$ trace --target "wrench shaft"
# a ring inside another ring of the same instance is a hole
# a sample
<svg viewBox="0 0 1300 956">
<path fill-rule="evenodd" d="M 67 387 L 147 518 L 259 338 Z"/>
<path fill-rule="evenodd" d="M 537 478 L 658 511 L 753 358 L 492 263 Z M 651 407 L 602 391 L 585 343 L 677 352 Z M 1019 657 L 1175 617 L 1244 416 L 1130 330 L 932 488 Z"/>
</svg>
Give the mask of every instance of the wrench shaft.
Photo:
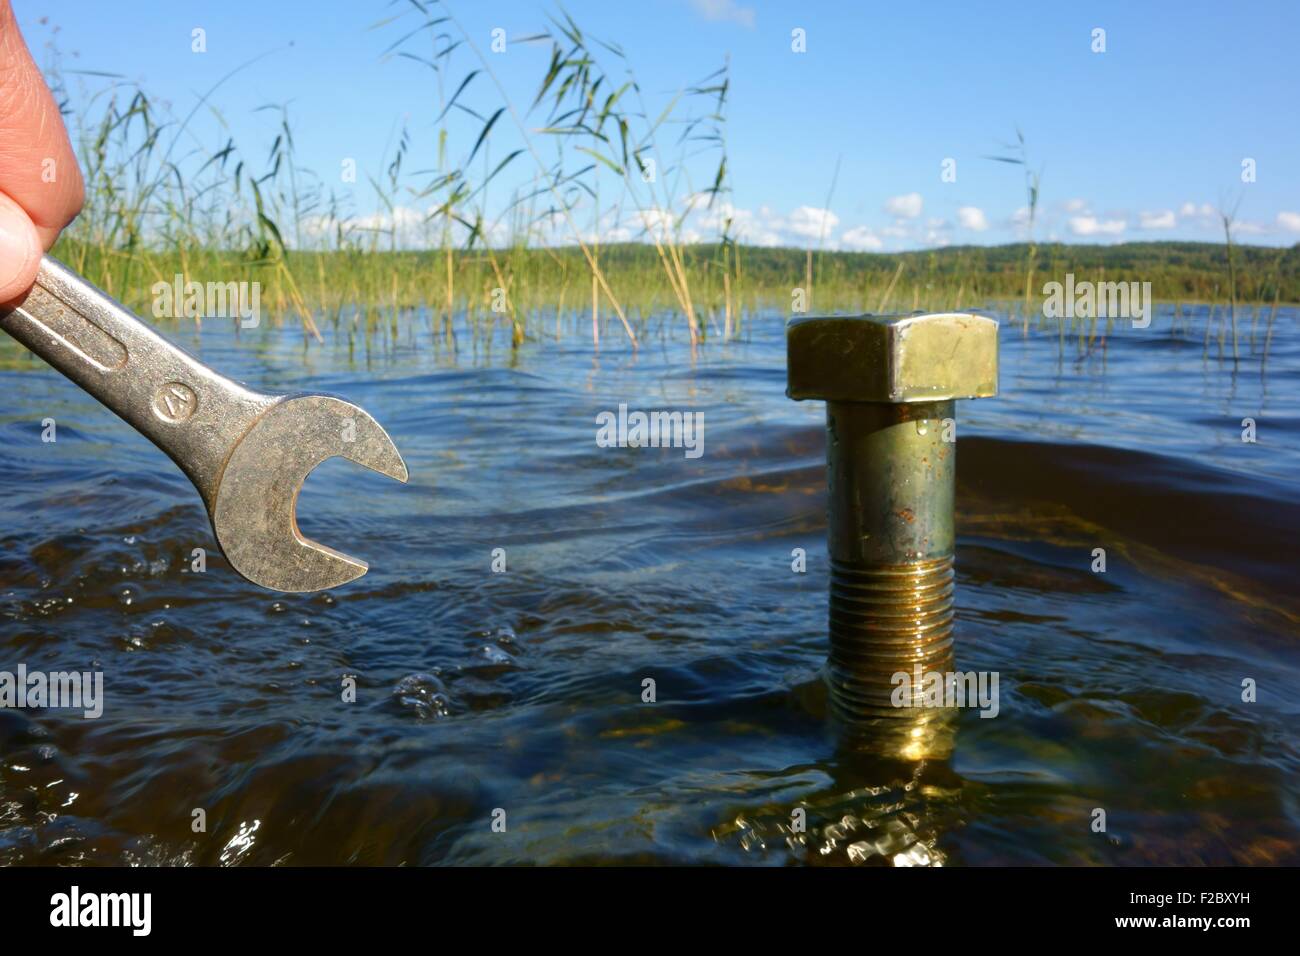
<svg viewBox="0 0 1300 956">
<path fill-rule="evenodd" d="M 0 310 L 0 327 L 127 422 L 172 458 L 192 480 L 210 509 L 227 457 L 245 433 L 278 398 L 260 393 L 224 377 L 159 335 L 118 302 L 48 255 L 43 258 L 33 291 L 16 307 Z"/>
</svg>

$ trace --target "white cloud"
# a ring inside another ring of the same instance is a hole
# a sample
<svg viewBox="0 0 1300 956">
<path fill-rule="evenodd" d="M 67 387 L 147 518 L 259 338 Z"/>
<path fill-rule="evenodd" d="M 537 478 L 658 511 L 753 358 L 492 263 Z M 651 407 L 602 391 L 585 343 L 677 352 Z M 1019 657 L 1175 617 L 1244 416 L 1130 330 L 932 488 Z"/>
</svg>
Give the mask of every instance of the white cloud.
<svg viewBox="0 0 1300 956">
<path fill-rule="evenodd" d="M 709 21 L 720 22 L 732 22 L 753 30 L 757 22 L 754 8 L 740 6 L 733 0 L 691 0 L 691 5 L 698 15 Z"/>
<path fill-rule="evenodd" d="M 762 206 L 756 213 L 749 210 L 736 210 L 733 219 L 733 228 L 737 235 L 757 245 L 771 247 L 782 245 L 782 237 L 781 233 L 782 221 L 767 206 Z"/>
<path fill-rule="evenodd" d="M 1278 212 L 1277 219 L 1277 224 L 1281 229 L 1292 232 L 1300 232 L 1300 213 L 1287 211 Z"/>
<path fill-rule="evenodd" d="M 697 221 L 702 228 L 718 232 L 724 220 L 731 219 L 731 232 L 738 240 L 761 246 L 777 246 L 782 244 L 781 230 L 784 222 L 766 206 L 761 206 L 757 211 L 737 208 L 726 201 L 717 205 L 714 210 L 707 210 L 700 214 Z"/>
<path fill-rule="evenodd" d="M 987 231 L 988 223 L 985 214 L 979 207 L 965 206 L 957 210 L 958 221 L 962 228 L 978 232 Z"/>
<path fill-rule="evenodd" d="M 1174 229 L 1176 225 L 1176 218 L 1173 210 L 1163 210 L 1159 211 L 1142 211 L 1139 215 L 1139 228 L 1143 230 L 1161 230 Z"/>
<path fill-rule="evenodd" d="M 1068 213 L 1079 213 L 1084 211 L 1089 207 L 1085 200 L 1079 198 L 1075 198 L 1064 201 L 1063 206 L 1064 210 Z"/>
<path fill-rule="evenodd" d="M 821 241 L 823 224 L 825 228 L 825 240 L 828 247 L 834 247 L 833 233 L 840 220 L 832 211 L 808 206 L 799 207 L 788 216 L 781 215 L 767 206 L 760 206 L 757 210 L 736 207 L 729 202 L 719 200 L 711 209 L 688 200 L 687 204 L 692 210 L 686 221 L 706 240 L 716 236 L 721 230 L 726 220 L 730 220 L 730 232 L 739 241 L 767 247 L 786 245 L 801 246 Z M 656 224 L 661 230 L 665 216 L 656 216 Z"/>
<path fill-rule="evenodd" d="M 652 235 L 662 239 L 667 238 L 671 235 L 675 222 L 675 217 L 669 212 L 655 208 L 648 208 L 637 212 L 636 215 L 644 229 Z"/>
<path fill-rule="evenodd" d="M 1099 220 L 1094 216 L 1076 216 L 1069 219 L 1069 228 L 1074 235 L 1084 237 L 1102 235 L 1119 235 L 1123 233 L 1126 227 L 1126 223 L 1123 219 Z"/>
<path fill-rule="evenodd" d="M 869 228 L 865 226 L 858 226 L 844 232 L 840 238 L 839 244 L 846 249 L 862 251 L 875 251 L 883 248 L 883 241 Z"/>
<path fill-rule="evenodd" d="M 818 239 L 830 235 L 839 223 L 839 218 L 830 210 L 807 206 L 800 206 L 791 213 L 787 226 L 788 231 L 795 235 L 811 239 Z"/>
<path fill-rule="evenodd" d="M 885 202 L 884 209 L 888 214 L 902 218 L 915 218 L 919 216 L 923 207 L 923 197 L 918 193 L 912 193 L 892 197 Z"/>
<path fill-rule="evenodd" d="M 374 240 L 384 249 L 394 242 L 402 249 L 425 248 L 435 244 L 441 233 L 441 221 L 432 224 L 428 218 L 433 212 L 433 207 L 425 211 L 400 204 L 387 211 L 370 214 L 334 217 L 323 215 L 305 216 L 302 226 L 305 247 L 313 247 L 332 239 L 338 229 L 350 240 L 367 244 Z M 458 223 L 453 226 L 453 234 L 458 243 L 468 236 L 468 231 Z"/>
<path fill-rule="evenodd" d="M 1180 207 L 1179 214 L 1185 217 L 1199 216 L 1204 217 L 1212 217 L 1215 211 L 1213 207 L 1207 203 L 1200 204 L 1199 206 L 1191 202 L 1186 202 Z"/>
</svg>

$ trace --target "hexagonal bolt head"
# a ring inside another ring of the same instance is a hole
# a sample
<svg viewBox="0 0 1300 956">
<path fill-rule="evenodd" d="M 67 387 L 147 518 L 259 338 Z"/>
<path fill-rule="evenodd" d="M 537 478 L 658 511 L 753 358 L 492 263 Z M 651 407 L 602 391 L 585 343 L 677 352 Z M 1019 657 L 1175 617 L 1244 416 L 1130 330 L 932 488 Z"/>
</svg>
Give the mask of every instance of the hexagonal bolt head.
<svg viewBox="0 0 1300 956">
<path fill-rule="evenodd" d="M 997 391 L 998 325 L 995 319 L 968 313 L 937 313 L 889 316 L 809 316 L 792 320 L 787 327 L 788 383 L 787 394 L 791 399 L 854 402 L 910 403 L 996 396 Z"/>
</svg>

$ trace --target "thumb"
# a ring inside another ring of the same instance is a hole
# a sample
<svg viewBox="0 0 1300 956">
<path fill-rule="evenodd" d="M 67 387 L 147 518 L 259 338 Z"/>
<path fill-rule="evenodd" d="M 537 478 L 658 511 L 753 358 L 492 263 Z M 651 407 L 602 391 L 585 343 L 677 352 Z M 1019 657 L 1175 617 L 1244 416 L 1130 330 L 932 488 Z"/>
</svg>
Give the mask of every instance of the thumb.
<svg viewBox="0 0 1300 956">
<path fill-rule="evenodd" d="M 35 226 L 26 212 L 5 194 L 0 193 L 0 304 L 7 304 L 23 298 L 35 281 L 42 252 L 42 245 Z"/>
</svg>

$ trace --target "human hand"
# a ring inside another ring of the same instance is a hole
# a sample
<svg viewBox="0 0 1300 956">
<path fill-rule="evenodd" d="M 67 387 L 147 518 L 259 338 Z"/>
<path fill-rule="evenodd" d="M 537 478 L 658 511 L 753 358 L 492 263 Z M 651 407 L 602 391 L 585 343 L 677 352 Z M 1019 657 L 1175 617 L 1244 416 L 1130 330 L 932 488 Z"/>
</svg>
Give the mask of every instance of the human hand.
<svg viewBox="0 0 1300 956">
<path fill-rule="evenodd" d="M 9 0 L 0 0 L 0 304 L 21 299 L 34 283 L 42 253 L 53 245 L 61 230 L 77 215 L 83 204 L 85 186 L 60 113 L 20 33 Z"/>
</svg>

